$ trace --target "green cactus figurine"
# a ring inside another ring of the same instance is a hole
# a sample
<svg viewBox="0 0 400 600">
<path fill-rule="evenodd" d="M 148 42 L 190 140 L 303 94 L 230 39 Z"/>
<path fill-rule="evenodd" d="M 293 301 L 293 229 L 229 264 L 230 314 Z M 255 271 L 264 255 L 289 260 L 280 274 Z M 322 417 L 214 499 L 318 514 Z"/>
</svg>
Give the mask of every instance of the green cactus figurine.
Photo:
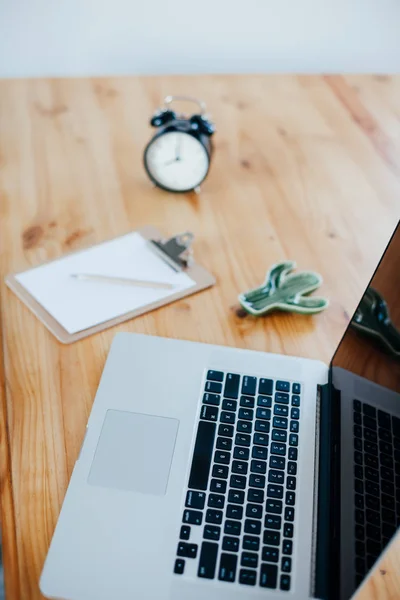
<svg viewBox="0 0 400 600">
<path fill-rule="evenodd" d="M 276 309 L 283 311 L 305 314 L 313 314 L 324 310 L 328 305 L 328 299 L 321 297 L 309 297 L 310 293 L 317 289 L 322 284 L 322 277 L 314 272 L 302 272 L 295 274 L 290 274 L 297 265 L 292 261 L 285 261 L 272 266 L 268 272 L 264 284 L 259 287 L 239 295 L 238 299 L 243 308 L 252 315 L 259 316 Z"/>
</svg>

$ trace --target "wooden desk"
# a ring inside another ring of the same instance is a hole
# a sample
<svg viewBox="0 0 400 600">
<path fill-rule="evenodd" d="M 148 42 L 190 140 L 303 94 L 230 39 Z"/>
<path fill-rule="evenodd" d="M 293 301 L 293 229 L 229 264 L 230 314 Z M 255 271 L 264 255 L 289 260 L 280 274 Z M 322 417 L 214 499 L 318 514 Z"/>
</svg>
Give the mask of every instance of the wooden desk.
<svg viewBox="0 0 400 600">
<path fill-rule="evenodd" d="M 15 81 L 0 81 L 0 274 L 20 270 L 149 223 L 170 234 L 187 229 L 196 232 L 196 257 L 216 275 L 219 283 L 210 290 L 70 346 L 63 347 L 1 282 L 1 329 L 3 354 L 0 363 L 2 477 L 1 482 L 4 557 L 9 600 L 39 599 L 38 580 L 71 473 L 80 448 L 91 405 L 110 344 L 116 331 L 133 331 L 322 359 L 328 362 L 400 214 L 400 77 L 177 77 Z M 168 93 L 186 93 L 206 99 L 218 128 L 214 164 L 201 195 L 172 196 L 150 187 L 142 167 L 142 151 L 151 133 L 147 123 L 150 115 Z M 269 264 L 284 258 L 296 258 L 300 267 L 317 269 L 326 280 L 322 291 L 332 300 L 328 311 L 314 318 L 282 314 L 259 320 L 237 314 L 237 293 L 260 283 Z M 400 538 L 358 597 L 364 599 L 384 600 L 400 596 Z"/>
</svg>

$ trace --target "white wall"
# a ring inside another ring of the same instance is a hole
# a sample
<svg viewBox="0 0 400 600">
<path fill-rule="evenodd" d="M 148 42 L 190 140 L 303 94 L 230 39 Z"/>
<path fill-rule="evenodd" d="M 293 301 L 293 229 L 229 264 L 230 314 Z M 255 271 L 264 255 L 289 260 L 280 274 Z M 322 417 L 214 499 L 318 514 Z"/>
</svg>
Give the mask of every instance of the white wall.
<svg viewBox="0 0 400 600">
<path fill-rule="evenodd" d="M 400 0 L 0 0 L 0 77 L 145 73 L 249 72 L 306 71 L 400 72 Z"/>
</svg>

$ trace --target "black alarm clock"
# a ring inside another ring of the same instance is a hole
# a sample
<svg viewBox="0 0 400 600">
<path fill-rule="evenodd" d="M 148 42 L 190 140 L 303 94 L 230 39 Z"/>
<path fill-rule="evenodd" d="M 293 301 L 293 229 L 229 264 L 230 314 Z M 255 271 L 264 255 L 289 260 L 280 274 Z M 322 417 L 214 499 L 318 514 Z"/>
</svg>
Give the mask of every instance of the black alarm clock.
<svg viewBox="0 0 400 600">
<path fill-rule="evenodd" d="M 204 103 L 194 98 L 183 96 L 167 96 L 164 101 L 164 108 L 158 110 L 151 119 L 150 124 L 158 130 L 150 141 L 144 151 L 144 166 L 151 181 L 158 187 L 170 192 L 179 192 L 200 191 L 200 185 L 208 175 L 212 153 L 212 143 L 211 138 L 215 130 L 213 125 L 206 116 L 206 107 Z M 196 103 L 200 110 L 191 116 L 186 116 L 178 113 L 170 108 L 173 101 L 187 101 Z"/>
</svg>

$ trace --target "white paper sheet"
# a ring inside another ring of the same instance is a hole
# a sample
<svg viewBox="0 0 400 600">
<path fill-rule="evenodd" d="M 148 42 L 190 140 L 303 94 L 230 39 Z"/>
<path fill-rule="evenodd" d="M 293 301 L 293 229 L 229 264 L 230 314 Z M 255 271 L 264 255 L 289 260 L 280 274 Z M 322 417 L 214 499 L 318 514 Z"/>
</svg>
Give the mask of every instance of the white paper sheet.
<svg viewBox="0 0 400 600">
<path fill-rule="evenodd" d="M 15 277 L 37 301 L 71 334 L 76 333 L 117 317 L 194 286 L 195 282 L 186 273 L 175 273 L 171 268 L 152 252 L 144 238 L 138 233 L 132 233 L 19 274 Z M 142 288 L 111 283 L 88 281 L 74 279 L 71 275 L 76 273 L 95 274 L 161 282 L 173 284 L 173 289 L 160 289 Z"/>
</svg>

